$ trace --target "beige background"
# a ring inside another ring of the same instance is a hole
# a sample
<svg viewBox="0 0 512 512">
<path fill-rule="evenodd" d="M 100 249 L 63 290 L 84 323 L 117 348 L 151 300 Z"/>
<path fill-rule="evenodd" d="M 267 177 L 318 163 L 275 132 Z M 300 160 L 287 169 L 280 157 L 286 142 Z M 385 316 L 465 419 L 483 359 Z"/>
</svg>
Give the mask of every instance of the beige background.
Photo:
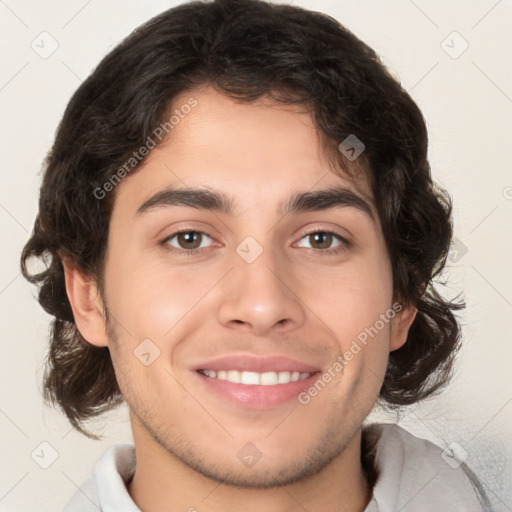
<svg viewBox="0 0 512 512">
<path fill-rule="evenodd" d="M 331 14 L 376 50 L 423 110 L 430 132 L 430 159 L 435 177 L 454 195 L 457 247 L 451 258 L 449 295 L 464 291 L 468 306 L 464 316 L 464 345 L 451 388 L 426 404 L 398 414 L 379 414 L 376 418 L 397 421 L 408 430 L 461 454 L 483 481 L 497 511 L 512 511 L 512 398 L 511 367 L 512 273 L 510 269 L 512 250 L 512 169 L 510 163 L 512 107 L 512 31 L 512 2 L 508 0 L 449 1 L 417 0 L 373 1 L 297 0 L 291 3 Z M 0 0 L 1 67 L 0 78 L 1 149 L 0 154 L 0 229 L 1 243 L 0 294 L 1 330 L 0 359 L 2 382 L 0 393 L 0 511 L 57 511 L 93 469 L 95 463 L 110 443 L 131 440 L 125 409 L 121 409 L 99 424 L 106 437 L 97 443 L 73 432 L 62 415 L 43 406 L 40 391 L 49 320 L 34 299 L 35 291 L 19 274 L 19 254 L 35 218 L 42 160 L 50 146 L 58 123 L 71 94 L 99 61 L 122 38 L 142 22 L 178 2 L 131 0 L 70 0 L 66 1 Z M 56 51 L 44 60 L 30 46 L 45 36 L 45 49 L 58 44 Z M 52 463 L 52 454 L 56 459 L 47 470 L 39 466 Z"/>
</svg>

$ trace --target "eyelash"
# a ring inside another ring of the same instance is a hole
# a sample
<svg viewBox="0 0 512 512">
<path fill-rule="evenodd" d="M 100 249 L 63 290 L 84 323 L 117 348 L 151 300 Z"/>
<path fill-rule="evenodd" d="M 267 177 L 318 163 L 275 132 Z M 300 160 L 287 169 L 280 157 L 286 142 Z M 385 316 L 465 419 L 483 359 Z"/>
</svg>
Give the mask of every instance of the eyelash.
<svg viewBox="0 0 512 512">
<path fill-rule="evenodd" d="M 335 232 L 320 228 L 309 231 L 301 236 L 299 240 L 316 233 L 330 234 L 339 239 L 341 243 L 339 246 L 333 249 L 324 249 L 308 248 L 318 254 L 330 254 L 330 255 L 342 253 L 351 247 L 351 243 L 346 238 Z M 160 242 L 164 249 L 170 252 L 178 252 L 188 256 L 194 256 L 206 249 L 204 248 L 188 250 L 184 249 L 179 249 L 170 246 L 168 242 L 181 233 L 198 233 L 207 236 L 213 240 L 211 236 L 204 232 L 196 230 L 186 229 L 175 232 Z"/>
</svg>

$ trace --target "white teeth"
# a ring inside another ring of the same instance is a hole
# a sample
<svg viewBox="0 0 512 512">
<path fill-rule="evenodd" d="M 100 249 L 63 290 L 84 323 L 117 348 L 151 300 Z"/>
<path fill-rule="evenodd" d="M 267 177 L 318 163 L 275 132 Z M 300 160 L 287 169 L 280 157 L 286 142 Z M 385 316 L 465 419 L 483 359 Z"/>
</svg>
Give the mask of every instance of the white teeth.
<svg viewBox="0 0 512 512">
<path fill-rule="evenodd" d="M 260 384 L 260 376 L 258 373 L 254 372 L 245 372 L 245 371 L 240 373 L 240 377 L 239 379 L 235 381 L 230 381 L 236 383 L 240 383 L 248 385 L 256 385 Z M 228 380 L 230 379 L 225 379 Z"/>
<path fill-rule="evenodd" d="M 235 370 L 231 370 L 227 372 L 226 380 L 228 380 L 231 382 L 240 382 L 240 372 Z"/>
<path fill-rule="evenodd" d="M 287 384 L 291 382 L 296 382 L 307 378 L 312 374 L 308 373 L 300 373 L 297 371 L 291 372 L 287 371 L 277 372 L 266 372 L 262 373 L 232 370 L 222 370 L 217 372 L 212 370 L 203 370 L 201 371 L 205 376 L 238 384 L 253 385 L 261 385 L 270 386 L 280 384 Z"/>
<path fill-rule="evenodd" d="M 275 372 L 265 372 L 260 375 L 259 380 L 262 386 L 263 385 L 274 385 L 278 383 L 278 374 Z"/>
<path fill-rule="evenodd" d="M 285 384 L 290 382 L 290 372 L 279 372 L 278 377 L 278 383 L 281 384 Z"/>
</svg>

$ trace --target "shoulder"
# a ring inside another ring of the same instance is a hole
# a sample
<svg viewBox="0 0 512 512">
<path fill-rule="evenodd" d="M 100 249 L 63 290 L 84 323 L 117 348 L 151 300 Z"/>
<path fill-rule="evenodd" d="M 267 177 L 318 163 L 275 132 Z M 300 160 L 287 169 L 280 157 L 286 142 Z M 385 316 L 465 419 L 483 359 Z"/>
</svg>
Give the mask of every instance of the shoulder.
<svg viewBox="0 0 512 512">
<path fill-rule="evenodd" d="M 97 512 L 103 510 L 122 510 L 126 512 L 140 512 L 131 499 L 126 487 L 135 470 L 136 459 L 134 446 L 130 444 L 116 444 L 109 447 L 96 464 L 93 475 L 87 478 L 77 490 L 64 507 L 63 512 Z"/>
<path fill-rule="evenodd" d="M 364 428 L 364 434 L 367 445 L 371 446 L 378 475 L 374 490 L 374 500 L 379 506 L 379 510 L 400 510 L 404 512 L 424 512 L 445 510 L 448 504 L 451 511 L 482 512 L 483 508 L 477 495 L 477 489 L 468 476 L 465 465 L 450 452 L 442 449 L 430 441 L 418 438 L 397 425 L 391 424 L 373 424 Z"/>
</svg>

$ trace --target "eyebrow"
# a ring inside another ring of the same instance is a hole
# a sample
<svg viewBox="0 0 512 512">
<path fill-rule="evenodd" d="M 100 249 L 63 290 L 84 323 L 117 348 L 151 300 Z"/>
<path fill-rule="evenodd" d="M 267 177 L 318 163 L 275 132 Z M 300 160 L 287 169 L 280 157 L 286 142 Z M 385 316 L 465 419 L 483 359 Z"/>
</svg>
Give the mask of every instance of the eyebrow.
<svg viewBox="0 0 512 512">
<path fill-rule="evenodd" d="M 327 210 L 336 208 L 351 207 L 360 210 L 374 220 L 373 209 L 373 201 L 369 198 L 344 187 L 336 187 L 325 189 L 298 193 L 294 195 L 278 210 L 280 214 L 286 215 L 290 213 Z M 137 211 L 137 215 L 145 214 L 151 210 L 167 206 L 187 206 L 199 209 L 216 211 L 231 215 L 235 215 L 235 202 L 233 198 L 222 193 L 205 189 L 175 188 L 168 188 L 156 193 L 142 204 Z"/>
</svg>

